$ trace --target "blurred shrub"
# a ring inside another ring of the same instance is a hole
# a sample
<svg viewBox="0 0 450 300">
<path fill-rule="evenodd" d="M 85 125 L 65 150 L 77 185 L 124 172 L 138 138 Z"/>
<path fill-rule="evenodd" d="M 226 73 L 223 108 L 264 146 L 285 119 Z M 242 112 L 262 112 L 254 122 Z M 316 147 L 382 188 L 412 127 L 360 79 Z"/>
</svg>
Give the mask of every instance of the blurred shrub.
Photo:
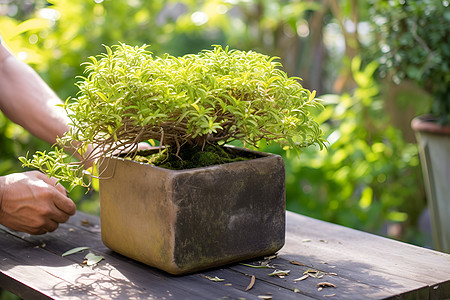
<svg viewBox="0 0 450 300">
<path fill-rule="evenodd" d="M 287 205 L 288 209 L 307 215 L 347 226 L 373 232 L 381 233 L 383 226 L 389 223 L 402 223 L 406 225 L 415 225 L 418 217 L 425 204 L 420 187 L 417 183 L 421 181 L 416 145 L 405 143 L 401 137 L 401 132 L 391 126 L 383 108 L 383 102 L 379 97 L 379 88 L 373 78 L 373 74 L 377 67 L 376 63 L 371 63 L 361 70 L 361 60 L 357 56 L 352 62 L 352 75 L 358 87 L 350 94 L 324 96 L 326 109 L 321 116 L 324 131 L 328 133 L 329 145 L 327 151 L 317 151 L 317 149 L 307 149 L 298 155 L 285 156 L 287 173 L 286 182 Z M 271 148 L 266 150 L 281 154 L 280 149 Z"/>
<path fill-rule="evenodd" d="M 375 55 L 381 64 L 380 68 L 382 74 L 392 75 L 392 80 L 397 84 L 406 79 L 412 80 L 432 94 L 434 99 L 432 108 L 432 112 L 439 117 L 441 123 L 450 123 L 450 9 L 448 1 L 436 0 L 408 1 L 401 1 L 377 0 L 372 3 L 373 27 L 377 35 L 374 47 Z"/>
</svg>

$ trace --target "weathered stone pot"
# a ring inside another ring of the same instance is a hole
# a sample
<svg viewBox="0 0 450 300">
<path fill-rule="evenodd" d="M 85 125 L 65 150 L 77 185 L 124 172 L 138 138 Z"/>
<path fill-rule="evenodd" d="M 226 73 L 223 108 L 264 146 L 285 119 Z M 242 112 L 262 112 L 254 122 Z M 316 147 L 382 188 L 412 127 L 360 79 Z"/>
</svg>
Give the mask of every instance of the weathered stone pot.
<svg viewBox="0 0 450 300">
<path fill-rule="evenodd" d="M 283 159 L 278 155 L 256 152 L 261 156 L 255 159 L 207 167 L 175 171 L 119 158 L 112 158 L 101 163 L 100 170 L 101 231 L 103 243 L 109 248 L 123 255 L 173 274 L 183 274 L 274 253 L 284 245 L 285 225 L 285 172 Z M 249 151 L 242 148 L 235 151 Z"/>
<path fill-rule="evenodd" d="M 411 124 L 416 136 L 418 145 L 427 197 L 428 207 L 430 212 L 433 238 L 434 248 L 437 250 L 450 253 L 450 126 L 442 126 L 436 123 L 436 119 L 431 116 L 421 116 L 413 119 Z"/>
</svg>

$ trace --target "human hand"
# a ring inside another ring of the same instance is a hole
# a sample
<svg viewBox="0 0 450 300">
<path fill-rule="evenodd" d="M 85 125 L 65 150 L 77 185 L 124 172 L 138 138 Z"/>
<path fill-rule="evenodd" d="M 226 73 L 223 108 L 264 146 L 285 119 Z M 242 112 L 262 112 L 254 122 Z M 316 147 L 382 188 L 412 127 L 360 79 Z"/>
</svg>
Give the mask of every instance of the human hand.
<svg viewBox="0 0 450 300">
<path fill-rule="evenodd" d="M 0 177 L 0 223 L 11 229 L 32 234 L 42 234 L 56 230 L 59 224 L 67 221 L 69 217 L 76 212 L 76 207 L 72 200 L 67 197 L 65 188 L 59 184 L 56 185 L 56 179 L 47 177 L 47 176 L 37 171 L 28 171 L 30 172 L 16 173 Z"/>
</svg>

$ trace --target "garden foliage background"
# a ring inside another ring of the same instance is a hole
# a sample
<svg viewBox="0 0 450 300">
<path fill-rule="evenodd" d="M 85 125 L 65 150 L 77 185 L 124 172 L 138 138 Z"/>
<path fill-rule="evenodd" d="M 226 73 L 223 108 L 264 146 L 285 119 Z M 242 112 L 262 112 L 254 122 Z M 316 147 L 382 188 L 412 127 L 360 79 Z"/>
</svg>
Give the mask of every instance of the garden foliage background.
<svg viewBox="0 0 450 300">
<path fill-rule="evenodd" d="M 157 55 L 167 52 L 173 55 L 195 53 L 214 44 L 245 50 L 254 50 L 279 57 L 289 75 L 302 77 L 305 88 L 317 91 L 327 109 L 319 115 L 329 142 L 327 150 L 308 149 L 301 153 L 284 153 L 276 146 L 261 145 L 261 150 L 279 153 L 284 156 L 287 169 L 287 208 L 302 214 L 351 227 L 392 237 L 428 247 L 431 242 L 419 229 L 420 216 L 426 205 L 416 144 L 408 123 L 413 116 L 427 111 L 431 99 L 426 93 L 409 82 L 398 80 L 394 83 L 386 72 L 379 68 L 380 58 L 390 53 L 379 46 L 380 22 L 385 22 L 378 6 L 369 1 L 345 0 L 202 0 L 165 1 L 158 0 L 7 0 L 0 2 L 0 33 L 7 44 L 19 58 L 32 65 L 63 100 L 76 95 L 76 76 L 83 74 L 82 64 L 88 57 L 104 52 L 103 44 L 112 45 L 121 42 L 133 45 L 151 44 L 151 52 Z M 22 170 L 17 157 L 44 147 L 49 148 L 0 114 L 0 175 Z M 95 190 L 87 192 L 76 189 L 70 194 L 80 209 L 92 213 L 98 213 L 98 196 Z M 380 1 L 384 5 L 398 5 L 397 0 Z"/>
</svg>

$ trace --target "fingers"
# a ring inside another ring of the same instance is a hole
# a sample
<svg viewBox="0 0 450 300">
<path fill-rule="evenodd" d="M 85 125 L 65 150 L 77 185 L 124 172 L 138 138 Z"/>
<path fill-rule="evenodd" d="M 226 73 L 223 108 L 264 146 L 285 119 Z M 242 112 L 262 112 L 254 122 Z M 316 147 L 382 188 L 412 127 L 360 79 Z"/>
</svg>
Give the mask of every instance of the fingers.
<svg viewBox="0 0 450 300">
<path fill-rule="evenodd" d="M 71 215 L 75 214 L 76 210 L 76 206 L 71 199 L 67 197 L 68 192 L 67 191 L 62 185 L 58 184 L 56 179 L 51 177 L 52 178 L 50 178 L 43 174 L 39 172 L 37 172 L 36 176 L 40 179 L 46 182 L 49 186 L 49 188 L 54 188 L 60 193 L 54 195 L 54 203 L 56 207 L 57 208 L 66 214 Z M 68 217 L 63 221 L 64 223 L 68 218 Z"/>
<path fill-rule="evenodd" d="M 60 185 L 56 184 L 56 180 L 36 171 L 15 173 L 0 177 L 1 192 L 2 194 L 0 209 L 0 223 L 14 230 L 25 232 L 32 234 L 42 234 L 56 230 L 59 224 L 67 221 L 71 215 L 75 214 L 76 207 L 73 201 L 67 197 L 65 189 Z"/>
<path fill-rule="evenodd" d="M 37 171 L 30 171 L 32 172 L 36 172 L 35 176 L 39 179 L 43 180 L 44 181 L 48 184 L 54 187 L 62 194 L 66 196 L 68 192 L 67 191 L 61 184 L 57 183 L 57 179 L 52 177 L 49 177 L 42 173 Z"/>
<path fill-rule="evenodd" d="M 39 235 L 46 234 L 47 232 L 51 232 L 55 231 L 58 227 L 59 225 L 57 222 L 50 220 L 43 225 L 38 227 L 25 227 L 19 231 L 25 232 L 34 235 Z"/>
<path fill-rule="evenodd" d="M 57 195 L 54 199 L 54 204 L 57 209 L 66 214 L 69 216 L 74 215 L 76 211 L 76 206 L 72 200 L 64 195 Z M 66 221 L 65 219 L 64 223 Z"/>
<path fill-rule="evenodd" d="M 66 213 L 55 206 L 55 208 L 50 217 L 49 218 L 53 221 L 57 222 L 58 223 L 64 223 L 69 219 L 72 214 L 70 214 Z"/>
<path fill-rule="evenodd" d="M 45 226 L 42 228 L 48 232 L 52 232 L 56 230 L 58 228 L 59 224 L 59 223 L 52 220 L 49 220 L 49 222 L 47 222 L 46 226 Z"/>
<path fill-rule="evenodd" d="M 67 196 L 67 191 L 62 185 L 58 184 L 56 178 L 50 178 L 44 174 L 36 171 L 37 174 L 34 174 L 37 178 L 45 182 L 48 186 L 48 192 L 47 196 L 49 199 L 47 211 L 41 213 L 46 216 L 46 219 L 41 221 L 45 223 L 35 227 L 32 231 L 35 231 L 31 234 L 42 234 L 48 232 L 52 232 L 58 228 L 59 223 L 63 223 L 67 221 L 71 215 L 74 215 L 76 211 L 76 206 L 72 200 Z"/>
</svg>

